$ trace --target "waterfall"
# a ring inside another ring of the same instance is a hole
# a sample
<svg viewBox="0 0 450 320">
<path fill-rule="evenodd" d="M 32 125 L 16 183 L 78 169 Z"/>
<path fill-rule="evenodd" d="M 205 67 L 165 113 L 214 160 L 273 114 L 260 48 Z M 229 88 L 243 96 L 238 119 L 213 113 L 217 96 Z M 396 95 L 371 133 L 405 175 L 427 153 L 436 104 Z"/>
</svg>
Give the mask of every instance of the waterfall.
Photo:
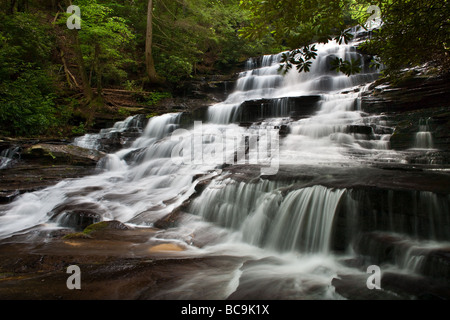
<svg viewBox="0 0 450 320">
<path fill-rule="evenodd" d="M 8 168 L 12 162 L 16 159 L 20 157 L 20 156 L 19 152 L 21 148 L 19 147 L 12 147 L 4 150 L 0 153 L 0 170 Z"/>
<path fill-rule="evenodd" d="M 256 229 L 265 233 L 257 236 L 262 239 L 268 238 L 264 240 L 266 247 L 284 251 L 292 251 L 297 250 L 301 252 L 312 253 L 329 253 L 334 219 L 337 207 L 345 190 L 334 190 L 319 186 L 314 186 L 308 188 L 300 189 L 289 193 L 281 203 L 273 219 L 265 229 L 260 228 L 259 224 L 251 223 L 245 230 L 250 233 L 252 238 L 259 233 L 250 230 L 256 227 Z M 244 234 L 244 238 L 249 237 Z"/>
<path fill-rule="evenodd" d="M 126 137 L 123 135 L 125 132 L 130 133 L 134 133 L 141 134 L 144 124 L 144 120 L 142 115 L 137 115 L 128 117 L 125 120 L 116 122 L 111 128 L 101 129 L 99 133 L 91 133 L 78 137 L 74 138 L 73 145 L 75 145 L 84 148 L 98 150 L 102 150 L 103 152 L 105 142 L 110 144 L 112 142 L 120 146 L 119 148 L 123 147 L 127 141 Z"/>
<path fill-rule="evenodd" d="M 335 214 L 345 190 L 335 190 L 326 188 L 322 186 L 315 186 L 292 191 L 283 197 L 279 189 L 280 183 L 265 181 L 258 183 L 232 183 L 228 185 L 219 182 L 210 186 L 191 206 L 190 211 L 198 214 L 209 221 L 215 222 L 222 226 L 239 231 L 243 240 L 252 244 L 280 251 L 297 251 L 311 253 L 328 253 L 330 249 L 330 244 Z"/>
<path fill-rule="evenodd" d="M 208 107 L 206 123 L 185 123 L 182 113 L 170 113 L 148 119 L 143 115 L 131 117 L 97 133 L 86 134 L 73 140 L 76 145 L 109 153 L 97 165 L 97 174 L 63 181 L 54 186 L 18 196 L 13 202 L 0 206 L 0 240 L 34 231 L 63 228 L 79 230 L 76 220 L 90 214 L 94 221 L 117 220 L 132 227 L 156 229 L 152 239 L 183 244 L 184 251 L 178 253 L 182 259 L 211 257 L 225 259 L 235 258 L 238 262 L 225 270 L 218 266 L 205 277 L 202 269 L 179 279 L 180 297 L 203 291 L 207 286 L 225 286 L 220 298 L 246 297 L 246 292 L 274 294 L 281 298 L 340 297 L 330 291 L 331 279 L 340 274 L 365 275 L 365 263 L 378 264 L 388 270 L 445 278 L 448 267 L 444 258 L 450 242 L 450 197 L 445 186 L 434 185 L 434 181 L 444 181 L 446 173 L 432 170 L 414 171 L 404 166 L 407 153 L 390 149 L 390 138 L 394 130 L 385 115 L 369 114 L 361 109 L 361 97 L 379 74 L 365 63 L 361 73 L 348 77 L 330 70 L 330 62 L 336 58 L 365 60 L 356 49 L 357 42 L 341 45 L 333 42 L 317 45 L 318 55 L 308 74 L 291 70 L 283 77 L 278 71 L 282 53 L 249 59 L 226 100 Z M 415 148 L 432 148 L 429 120 L 422 120 L 416 139 Z M 11 150 L 2 152 L 0 169 L 14 156 Z M 276 171 L 262 171 L 265 164 L 274 160 L 278 166 Z M 263 145 L 274 130 L 277 139 Z M 170 218 L 172 224 L 167 228 L 160 222 Z M 359 268 L 348 266 L 351 259 Z"/>
<path fill-rule="evenodd" d="M 419 127 L 419 131 L 416 134 L 415 139 L 414 148 L 421 149 L 432 149 L 433 147 L 433 141 L 432 134 L 430 131 L 430 118 L 426 119 L 420 119 Z"/>
<path fill-rule="evenodd" d="M 219 179 L 213 181 L 189 207 L 188 212 L 199 215 L 206 220 L 234 231 L 241 241 L 273 251 L 309 254 L 329 254 L 333 252 L 346 252 L 354 248 L 359 252 L 374 259 L 374 263 L 391 262 L 401 269 L 405 269 L 411 272 L 420 272 L 427 253 L 432 249 L 445 248 L 450 238 L 450 197 L 427 192 L 381 190 L 360 190 L 328 188 L 320 185 L 296 189 L 296 182 L 260 180 L 249 182 L 237 182 L 229 179 L 223 180 Z M 378 204 L 371 203 L 371 199 L 379 199 Z"/>
</svg>

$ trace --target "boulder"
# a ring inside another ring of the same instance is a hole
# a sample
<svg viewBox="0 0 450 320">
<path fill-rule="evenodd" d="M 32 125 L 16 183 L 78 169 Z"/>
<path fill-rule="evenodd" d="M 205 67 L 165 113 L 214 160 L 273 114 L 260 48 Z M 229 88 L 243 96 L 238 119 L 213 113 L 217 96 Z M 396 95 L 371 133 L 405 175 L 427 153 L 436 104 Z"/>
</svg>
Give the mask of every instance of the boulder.
<svg viewBox="0 0 450 320">
<path fill-rule="evenodd" d="M 101 215 L 95 211 L 89 210 L 75 210 L 71 211 L 67 211 L 60 214 L 57 216 L 56 221 L 60 226 L 65 227 L 71 228 L 77 231 L 82 231 L 87 227 L 91 225 L 100 221 L 101 219 Z"/>
</svg>

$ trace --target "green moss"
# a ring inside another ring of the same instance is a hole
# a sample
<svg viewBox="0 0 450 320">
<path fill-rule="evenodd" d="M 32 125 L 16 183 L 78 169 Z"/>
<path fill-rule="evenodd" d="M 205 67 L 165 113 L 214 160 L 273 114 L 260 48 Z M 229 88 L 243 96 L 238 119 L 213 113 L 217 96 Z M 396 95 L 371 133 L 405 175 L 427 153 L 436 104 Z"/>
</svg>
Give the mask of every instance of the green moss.
<svg viewBox="0 0 450 320">
<path fill-rule="evenodd" d="M 131 114 L 130 110 L 127 109 L 123 107 L 120 107 L 117 112 L 119 116 L 126 117 L 130 116 Z"/>
<path fill-rule="evenodd" d="M 102 222 L 95 223 L 88 226 L 81 232 L 72 233 L 67 235 L 62 238 L 64 239 L 87 239 L 91 238 L 90 234 L 93 232 L 101 230 L 107 228 L 108 224 L 106 221 L 100 221 Z"/>
<path fill-rule="evenodd" d="M 64 240 L 73 239 L 85 239 L 92 238 L 87 234 L 86 234 L 83 232 L 78 232 L 74 233 L 68 234 L 63 237 Z"/>
<path fill-rule="evenodd" d="M 158 116 L 158 113 L 153 112 L 151 113 L 146 115 L 146 118 L 149 119 L 153 117 Z"/>
<path fill-rule="evenodd" d="M 98 231 L 107 228 L 108 224 L 106 221 L 100 221 L 102 222 L 95 223 L 88 226 L 84 229 L 83 233 L 87 235 L 95 231 Z"/>
<path fill-rule="evenodd" d="M 49 151 L 47 154 L 49 156 L 54 160 L 56 160 L 56 156 L 53 155 L 52 152 Z"/>
</svg>

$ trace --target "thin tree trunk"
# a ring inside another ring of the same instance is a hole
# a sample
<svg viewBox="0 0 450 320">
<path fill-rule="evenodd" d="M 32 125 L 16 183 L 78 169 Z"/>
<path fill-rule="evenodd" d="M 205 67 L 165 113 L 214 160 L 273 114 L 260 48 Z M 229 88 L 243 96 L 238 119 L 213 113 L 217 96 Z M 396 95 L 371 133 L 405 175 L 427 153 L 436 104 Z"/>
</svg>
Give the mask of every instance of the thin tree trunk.
<svg viewBox="0 0 450 320">
<path fill-rule="evenodd" d="M 74 85 L 77 89 L 78 88 L 80 87 L 77 82 L 76 79 L 70 71 L 65 58 L 65 54 L 63 50 L 61 48 L 60 50 L 60 54 L 64 69 L 65 75 L 66 75 L 66 79 L 70 88 L 73 89 Z"/>
<path fill-rule="evenodd" d="M 151 83 L 158 83 L 158 77 L 155 68 L 152 52 L 153 29 L 153 0 L 149 0 L 148 3 L 147 21 L 146 44 L 145 54 L 146 60 L 146 64 L 147 74 Z"/>
<path fill-rule="evenodd" d="M 11 0 L 10 3 L 9 13 L 12 15 L 13 14 L 14 14 L 15 7 L 16 1 L 17 0 Z"/>
<path fill-rule="evenodd" d="M 97 92 L 98 96 L 101 96 L 102 92 L 102 68 L 100 64 L 100 57 L 99 59 L 100 53 L 100 47 L 98 43 L 95 45 L 94 54 L 94 67 L 96 75 L 97 81 Z"/>
<path fill-rule="evenodd" d="M 93 94 L 86 71 L 84 60 L 81 49 L 80 42 L 79 44 L 78 32 L 76 29 L 74 33 L 75 41 L 75 51 L 76 55 L 77 63 L 79 67 L 79 70 L 82 81 L 83 92 L 85 97 L 89 103 L 93 98 Z"/>
</svg>

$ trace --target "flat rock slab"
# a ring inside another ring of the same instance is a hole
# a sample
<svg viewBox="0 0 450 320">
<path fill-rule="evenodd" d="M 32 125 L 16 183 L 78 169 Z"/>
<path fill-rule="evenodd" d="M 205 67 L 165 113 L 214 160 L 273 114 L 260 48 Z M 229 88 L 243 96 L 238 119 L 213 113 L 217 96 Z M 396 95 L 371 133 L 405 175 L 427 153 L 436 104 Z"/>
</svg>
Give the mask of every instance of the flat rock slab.
<svg viewBox="0 0 450 320">
<path fill-rule="evenodd" d="M 37 144 L 26 149 L 22 154 L 22 159 L 39 160 L 40 162 L 56 164 L 87 165 L 94 165 L 107 154 L 96 150 L 87 149 L 72 145 L 64 144 Z"/>
<path fill-rule="evenodd" d="M 31 299 L 47 300 L 66 299 L 70 300 L 149 299 L 225 299 L 230 293 L 227 289 L 228 277 L 216 277 L 222 274 L 230 274 L 242 264 L 242 258 L 224 256 L 196 257 L 184 252 L 187 246 L 177 243 L 152 239 L 157 230 L 150 228 L 115 229 L 107 227 L 92 231 L 87 238 L 70 238 L 67 230 L 55 231 L 53 238 L 47 234 L 47 241 L 24 242 L 27 236 L 21 236 L 2 240 L 0 244 L 0 299 L 18 300 Z M 69 275 L 66 271 L 69 265 L 77 265 L 81 271 L 81 290 L 69 290 L 66 285 Z"/>
<path fill-rule="evenodd" d="M 23 193 L 35 191 L 54 185 L 62 180 L 78 178 L 96 173 L 95 167 L 91 166 L 67 165 L 45 165 L 21 162 L 21 163 L 11 168 L 0 170 L 0 204 L 10 202 L 17 196 Z"/>
</svg>

